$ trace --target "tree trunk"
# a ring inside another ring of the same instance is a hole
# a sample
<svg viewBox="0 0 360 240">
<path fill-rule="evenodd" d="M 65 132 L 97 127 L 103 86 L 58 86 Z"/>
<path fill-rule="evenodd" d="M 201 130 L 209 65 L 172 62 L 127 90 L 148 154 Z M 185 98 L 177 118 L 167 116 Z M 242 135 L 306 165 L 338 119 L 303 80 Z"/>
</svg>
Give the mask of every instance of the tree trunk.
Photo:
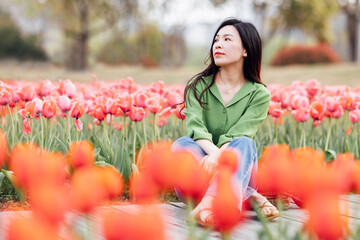
<svg viewBox="0 0 360 240">
<path fill-rule="evenodd" d="M 347 19 L 348 37 L 350 59 L 353 63 L 354 62 L 356 61 L 357 45 L 356 41 L 357 33 L 356 35 L 357 29 L 357 22 L 356 15 L 354 14 L 349 14 L 348 12 Z"/>
<path fill-rule="evenodd" d="M 71 46 L 69 47 L 70 52 L 68 52 L 68 57 L 65 64 L 68 69 L 73 70 L 85 70 L 88 66 L 87 62 L 88 54 L 89 27 L 88 14 L 88 6 L 86 0 L 76 0 L 76 4 L 79 15 L 80 32 L 75 33 L 67 35 L 70 37 L 70 42 Z"/>
</svg>

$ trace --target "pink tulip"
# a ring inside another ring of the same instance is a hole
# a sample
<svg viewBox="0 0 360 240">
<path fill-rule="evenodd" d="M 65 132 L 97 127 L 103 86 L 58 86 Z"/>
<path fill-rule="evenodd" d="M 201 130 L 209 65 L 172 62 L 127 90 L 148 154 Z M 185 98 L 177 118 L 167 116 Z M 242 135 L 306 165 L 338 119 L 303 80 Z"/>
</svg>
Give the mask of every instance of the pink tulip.
<svg viewBox="0 0 360 240">
<path fill-rule="evenodd" d="M 23 133 L 24 135 L 29 134 L 31 134 L 31 129 L 30 125 L 31 119 L 24 118 L 26 119 L 23 120 Z"/>
<path fill-rule="evenodd" d="M 349 112 L 349 118 L 353 124 L 354 124 L 360 121 L 360 111 L 359 109 L 355 109 Z"/>
<path fill-rule="evenodd" d="M 45 81 L 40 81 L 39 84 L 38 88 L 36 90 L 37 95 L 41 97 L 43 97 L 51 95 L 52 91 L 53 91 L 54 87 L 51 81 L 49 80 L 43 80 Z"/>
<path fill-rule="evenodd" d="M 29 101 L 33 100 L 35 96 L 35 92 L 32 86 L 28 85 L 27 85 L 23 87 L 19 93 L 20 98 L 21 100 L 26 102 Z"/>
<path fill-rule="evenodd" d="M 9 89 L 4 88 L 6 87 L 1 88 L 0 86 L 0 106 L 5 106 L 10 103 L 12 99 L 12 95 Z"/>
<path fill-rule="evenodd" d="M 332 113 L 332 117 L 335 118 L 341 118 L 339 117 L 343 116 L 344 112 L 344 110 L 340 104 L 336 111 Z"/>
<path fill-rule="evenodd" d="M 339 107 L 341 106 L 340 103 L 336 97 L 328 96 L 326 96 L 325 99 L 324 105 L 327 110 L 331 113 L 332 113 L 338 110 Z"/>
<path fill-rule="evenodd" d="M 146 106 L 145 102 L 148 97 L 149 97 L 147 93 L 143 91 L 138 91 L 140 92 L 136 92 L 133 96 L 134 102 L 134 106 L 141 107 L 145 108 Z"/>
<path fill-rule="evenodd" d="M 159 114 L 159 116 L 165 117 L 167 118 L 171 116 L 172 115 L 171 108 L 172 107 L 167 107 L 163 109 Z"/>
<path fill-rule="evenodd" d="M 74 97 L 76 92 L 76 88 L 74 84 L 69 80 L 67 80 L 64 84 L 62 90 L 63 90 L 63 94 L 67 95 L 69 98 L 73 98 Z"/>
<path fill-rule="evenodd" d="M 291 108 L 294 110 L 302 108 L 308 108 L 310 104 L 309 99 L 305 96 L 298 95 L 294 95 L 291 99 L 290 105 L 291 103 Z"/>
<path fill-rule="evenodd" d="M 309 116 L 310 116 L 309 111 L 310 110 L 302 108 L 300 109 L 294 110 L 293 109 L 292 114 L 294 118 L 297 122 L 306 122 L 308 120 Z"/>
<path fill-rule="evenodd" d="M 160 112 L 163 106 L 164 101 L 160 95 L 153 95 L 145 101 L 147 107 L 150 111 L 151 112 L 155 114 L 156 113 Z"/>
<path fill-rule="evenodd" d="M 139 107 L 132 107 L 129 113 L 129 117 L 131 121 L 136 121 L 138 122 L 143 120 L 145 116 L 145 112 L 143 108 Z"/>
<path fill-rule="evenodd" d="M 117 105 L 121 108 L 123 112 L 127 112 L 130 111 L 133 105 L 133 98 L 129 93 L 125 92 L 124 92 L 118 96 L 116 100 Z"/>
<path fill-rule="evenodd" d="M 271 101 L 269 105 L 268 112 L 271 116 L 276 118 L 281 117 L 281 115 L 287 110 L 282 109 L 281 107 L 281 103 L 279 102 L 275 102 Z"/>
<path fill-rule="evenodd" d="M 43 110 L 43 103 L 44 103 L 41 99 L 37 98 L 35 98 L 31 101 L 35 103 L 35 110 L 34 108 L 36 116 L 39 117 Z"/>
<path fill-rule="evenodd" d="M 62 112 L 66 112 L 70 110 L 71 108 L 71 102 L 70 98 L 66 95 L 62 95 L 58 97 L 57 102 L 58 107 L 60 108 Z"/>
<path fill-rule="evenodd" d="M 314 96 L 319 92 L 321 88 L 321 84 L 315 79 L 312 79 L 308 80 L 305 84 L 306 91 L 307 91 L 310 97 L 313 97 Z"/>
<path fill-rule="evenodd" d="M 106 115 L 107 114 L 115 115 L 117 112 L 118 107 L 117 106 L 115 102 L 112 98 L 108 98 L 105 103 L 105 107 L 104 111 Z"/>
<path fill-rule="evenodd" d="M 75 121 L 75 124 L 78 131 L 82 131 L 83 125 L 83 124 L 80 119 L 77 118 L 73 121 Z"/>
<path fill-rule="evenodd" d="M 174 92 L 169 92 L 166 96 L 167 101 L 168 105 L 168 106 L 173 107 L 183 102 L 183 97 L 180 93 Z"/>
</svg>

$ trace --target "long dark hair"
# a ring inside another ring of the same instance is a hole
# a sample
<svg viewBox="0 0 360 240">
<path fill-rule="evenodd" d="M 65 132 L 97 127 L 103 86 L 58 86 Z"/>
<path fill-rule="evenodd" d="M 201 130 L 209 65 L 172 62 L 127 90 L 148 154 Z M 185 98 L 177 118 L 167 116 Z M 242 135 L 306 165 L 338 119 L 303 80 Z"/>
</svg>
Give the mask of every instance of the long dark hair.
<svg viewBox="0 0 360 240">
<path fill-rule="evenodd" d="M 225 26 L 230 25 L 234 26 L 237 30 L 240 36 L 242 43 L 244 47 L 247 52 L 247 57 L 244 58 L 243 71 L 245 79 L 255 82 L 263 84 L 261 80 L 260 74 L 261 70 L 262 50 L 262 45 L 260 36 L 254 25 L 248 22 L 244 22 L 234 18 L 223 21 L 217 29 L 214 35 L 210 50 L 209 56 L 207 57 L 207 61 L 210 60 L 209 66 L 201 72 L 192 77 L 188 82 L 186 87 L 184 91 L 184 102 L 186 102 L 187 95 L 188 91 L 192 90 L 195 97 L 202 107 L 208 103 L 201 101 L 203 95 L 215 82 L 215 77 L 220 68 L 219 66 L 215 65 L 213 54 L 213 48 L 214 40 L 220 29 Z M 198 82 L 202 80 L 206 77 L 212 75 L 212 81 L 201 93 L 199 97 L 196 93 L 196 86 Z"/>
</svg>

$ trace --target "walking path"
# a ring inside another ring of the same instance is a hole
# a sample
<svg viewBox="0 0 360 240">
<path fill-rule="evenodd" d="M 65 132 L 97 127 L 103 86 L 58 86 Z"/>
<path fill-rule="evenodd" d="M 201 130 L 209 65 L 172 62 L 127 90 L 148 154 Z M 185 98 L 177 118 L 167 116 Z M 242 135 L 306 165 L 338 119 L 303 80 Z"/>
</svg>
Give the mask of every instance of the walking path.
<svg viewBox="0 0 360 240">
<path fill-rule="evenodd" d="M 167 204 L 161 204 L 150 206 L 152 208 L 156 208 L 160 211 L 166 211 L 165 220 L 164 218 L 166 239 L 177 240 L 187 239 L 188 233 L 188 228 L 186 224 L 186 211 L 184 203 L 171 203 Z M 268 224 L 270 230 L 274 236 L 274 239 L 279 239 L 278 234 L 279 228 L 287 226 L 288 236 L 294 236 L 297 231 L 302 228 L 307 218 L 307 213 L 292 203 L 289 209 L 282 212 L 281 216 L 272 221 Z M 246 219 L 236 227 L 236 229 L 232 232 L 231 239 L 259 239 L 258 234 L 263 228 L 254 211 L 245 211 Z M 349 228 L 354 230 L 356 226 L 360 226 L 360 195 L 343 195 L 341 198 L 341 215 L 349 220 Z M 138 205 L 128 205 L 126 206 L 112 206 L 100 207 L 91 215 L 92 225 L 93 239 L 100 240 L 105 239 L 102 235 L 101 218 L 101 214 L 104 210 L 109 209 L 125 212 L 131 215 L 138 210 Z M 30 219 L 31 215 L 31 211 L 9 211 L 0 213 L 0 239 L 6 239 L 7 234 L 6 229 L 10 219 L 18 216 Z M 66 214 L 66 221 L 69 225 L 74 226 L 80 231 L 86 231 L 86 222 L 84 217 L 74 212 L 70 212 Z M 208 239 L 220 239 L 219 233 L 215 232 L 211 232 Z M 200 235 L 206 230 L 197 226 L 196 233 Z M 59 235 L 59 239 L 64 239 L 64 225 Z"/>
</svg>

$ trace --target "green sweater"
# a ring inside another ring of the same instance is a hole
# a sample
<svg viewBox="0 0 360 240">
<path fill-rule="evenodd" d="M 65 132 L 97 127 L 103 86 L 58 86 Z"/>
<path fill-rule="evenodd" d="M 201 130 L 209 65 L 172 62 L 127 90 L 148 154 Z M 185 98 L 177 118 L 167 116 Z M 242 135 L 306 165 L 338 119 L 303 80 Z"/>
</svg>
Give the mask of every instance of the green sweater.
<svg viewBox="0 0 360 240">
<path fill-rule="evenodd" d="M 242 136 L 253 138 L 257 131 L 261 123 L 267 116 L 271 96 L 269 91 L 261 84 L 250 81 L 247 81 L 236 94 L 226 107 L 215 82 L 203 95 L 201 101 L 208 103 L 203 110 L 194 95 L 193 90 L 189 90 L 187 94 L 188 96 L 185 106 L 184 112 L 186 115 L 186 135 L 190 137 L 194 140 L 203 139 L 207 139 L 211 141 L 220 148 L 224 144 Z M 211 82 L 212 76 L 208 76 L 197 83 L 196 88 L 198 98 L 201 93 Z"/>
</svg>

